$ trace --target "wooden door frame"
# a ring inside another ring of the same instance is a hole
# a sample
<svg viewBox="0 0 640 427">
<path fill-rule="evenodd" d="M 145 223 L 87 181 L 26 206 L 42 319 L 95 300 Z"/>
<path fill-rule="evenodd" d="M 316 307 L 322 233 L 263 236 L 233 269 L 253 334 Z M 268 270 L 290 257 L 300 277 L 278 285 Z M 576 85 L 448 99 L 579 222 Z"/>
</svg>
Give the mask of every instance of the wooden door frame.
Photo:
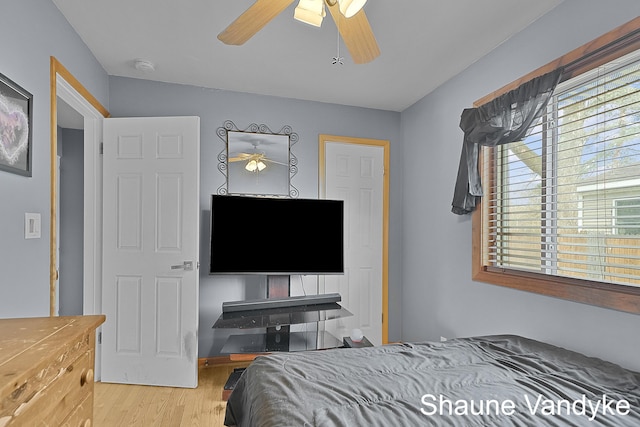
<svg viewBox="0 0 640 427">
<path fill-rule="evenodd" d="M 389 252 L 388 248 L 389 236 L 389 186 L 390 144 L 388 140 L 384 140 L 320 134 L 319 139 L 319 196 L 323 198 L 326 194 L 326 178 L 325 173 L 326 161 L 325 152 L 326 144 L 330 142 L 381 147 L 384 151 L 383 198 L 383 208 L 382 253 L 382 344 L 388 344 L 388 284 Z"/>
<path fill-rule="evenodd" d="M 56 230 L 57 218 L 57 112 L 58 90 L 67 97 L 66 102 L 71 101 L 84 111 L 78 111 L 86 118 L 93 118 L 99 120 L 110 116 L 109 112 L 98 101 L 55 57 L 50 56 L 50 192 L 50 282 L 49 286 L 50 300 L 50 316 L 55 316 L 56 297 L 57 293 L 56 284 L 58 276 L 56 251 L 58 238 Z M 101 224 L 96 223 L 96 217 L 100 218 L 100 213 L 94 212 L 97 198 L 101 199 L 101 194 L 97 194 L 96 188 L 101 186 L 101 176 L 97 176 L 101 170 L 91 163 L 87 164 L 89 159 L 94 158 L 98 147 L 85 145 L 85 189 L 84 193 L 85 217 L 89 214 L 93 220 L 89 224 L 85 220 L 85 247 L 89 241 L 90 248 L 84 247 L 85 258 L 83 265 L 87 262 L 86 257 L 90 254 L 91 271 L 85 273 L 85 280 L 87 274 L 91 275 L 90 280 L 83 286 L 92 286 L 91 295 L 85 295 L 83 303 L 83 314 L 96 314 L 100 311 L 99 296 L 95 288 L 95 279 L 102 270 L 94 264 L 102 262 L 99 255 L 101 248 Z M 93 125 L 90 130 L 85 128 L 85 141 L 89 132 L 97 133 L 98 129 Z M 90 135 L 91 140 L 96 141 L 101 140 L 101 135 Z M 89 173 L 91 177 L 89 184 L 86 179 Z M 92 271 L 98 269 L 98 273 Z"/>
</svg>

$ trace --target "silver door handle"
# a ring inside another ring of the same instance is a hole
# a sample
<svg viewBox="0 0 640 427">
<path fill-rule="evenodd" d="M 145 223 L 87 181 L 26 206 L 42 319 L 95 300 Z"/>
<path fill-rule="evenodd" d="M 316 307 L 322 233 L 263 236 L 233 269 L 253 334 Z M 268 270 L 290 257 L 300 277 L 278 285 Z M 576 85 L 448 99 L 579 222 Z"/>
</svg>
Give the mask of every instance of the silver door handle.
<svg viewBox="0 0 640 427">
<path fill-rule="evenodd" d="M 183 264 L 175 265 L 173 265 L 170 267 L 173 271 L 174 270 L 182 269 L 186 271 L 190 271 L 193 270 L 193 261 L 184 261 Z"/>
</svg>

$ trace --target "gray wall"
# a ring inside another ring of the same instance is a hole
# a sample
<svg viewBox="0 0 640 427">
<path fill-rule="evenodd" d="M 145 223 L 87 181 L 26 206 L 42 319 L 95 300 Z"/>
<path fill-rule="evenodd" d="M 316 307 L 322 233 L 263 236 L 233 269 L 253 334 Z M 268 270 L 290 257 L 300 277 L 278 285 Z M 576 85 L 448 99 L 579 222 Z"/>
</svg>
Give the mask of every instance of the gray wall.
<svg viewBox="0 0 640 427">
<path fill-rule="evenodd" d="M 299 141 L 291 148 L 299 161 L 299 170 L 291 182 L 299 190 L 301 198 L 318 198 L 318 134 L 327 134 L 389 140 L 391 148 L 390 199 L 390 254 L 389 291 L 390 309 L 389 334 L 390 340 L 399 340 L 402 334 L 401 327 L 401 229 L 400 225 L 402 200 L 402 148 L 400 142 L 400 113 L 241 93 L 110 76 L 110 111 L 113 117 L 191 115 L 201 117 L 201 249 L 199 357 L 217 356 L 230 330 L 212 330 L 211 326 L 220 315 L 222 302 L 262 297 L 263 283 L 256 277 L 228 276 L 211 276 L 207 275 L 209 252 L 208 244 L 209 198 L 224 182 L 224 177 L 218 170 L 217 156 L 225 146 L 215 133 L 225 120 L 232 120 L 239 129 L 244 129 L 252 123 L 265 124 L 275 133 L 288 124 L 299 136 Z M 300 292 L 299 281 L 293 281 L 292 293 Z M 295 245 L 296 234 L 282 238 L 290 238 Z M 305 281 L 307 292 L 313 287 Z"/>
<path fill-rule="evenodd" d="M 479 98 L 491 92 L 637 16 L 640 10 L 638 0 L 565 0 L 559 7 L 508 41 L 478 62 L 402 113 L 403 167 L 404 198 L 403 202 L 403 275 L 402 328 L 404 340 L 436 340 L 441 336 L 450 337 L 506 333 L 520 334 L 614 361 L 640 372 L 640 316 L 595 307 L 471 281 L 471 222 L 469 217 L 459 217 L 452 214 L 450 208 L 462 141 L 462 133 L 458 126 L 461 112 Z"/>
<path fill-rule="evenodd" d="M 58 146 L 58 155 L 60 159 L 59 188 L 59 273 L 59 315 L 83 315 L 83 235 L 84 207 L 84 131 L 75 129 L 61 129 L 59 133 Z"/>
<path fill-rule="evenodd" d="M 108 79 L 106 73 L 52 2 L 39 0 L 0 0 L 0 40 L 4 40 L 0 57 L 0 72 L 33 94 L 33 176 L 29 178 L 0 171 L 0 318 L 14 317 L 45 316 L 49 315 L 50 152 L 50 56 L 55 56 L 104 106 L 108 108 Z M 40 213 L 42 217 L 42 238 L 24 240 L 24 212 Z"/>
</svg>

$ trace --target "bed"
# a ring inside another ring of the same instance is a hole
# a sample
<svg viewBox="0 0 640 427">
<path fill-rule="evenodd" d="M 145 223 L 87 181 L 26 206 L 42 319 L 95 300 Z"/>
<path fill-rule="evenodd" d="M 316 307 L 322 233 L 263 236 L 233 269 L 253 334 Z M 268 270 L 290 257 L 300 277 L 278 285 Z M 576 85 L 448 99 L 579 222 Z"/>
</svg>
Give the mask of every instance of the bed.
<svg viewBox="0 0 640 427">
<path fill-rule="evenodd" d="M 259 357 L 244 371 L 227 403 L 225 421 L 226 426 L 413 426 L 418 425 L 449 426 L 640 426 L 640 374 L 601 360 L 523 337 L 504 335 L 456 339 L 443 342 L 405 343 L 376 347 L 273 354 Z"/>
</svg>

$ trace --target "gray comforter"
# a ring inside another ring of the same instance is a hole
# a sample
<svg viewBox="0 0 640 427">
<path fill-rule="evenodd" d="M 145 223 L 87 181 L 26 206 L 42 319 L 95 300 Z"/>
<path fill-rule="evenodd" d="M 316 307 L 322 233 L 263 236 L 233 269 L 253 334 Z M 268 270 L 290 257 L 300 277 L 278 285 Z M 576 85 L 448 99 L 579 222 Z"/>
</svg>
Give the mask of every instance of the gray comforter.
<svg viewBox="0 0 640 427">
<path fill-rule="evenodd" d="M 229 426 L 431 426 L 640 426 L 640 374 L 623 369 L 616 365 L 543 343 L 516 336 L 491 336 L 451 340 L 443 343 L 398 344 L 379 347 L 275 354 L 257 358 L 242 375 L 227 404 L 225 424 Z"/>
</svg>

